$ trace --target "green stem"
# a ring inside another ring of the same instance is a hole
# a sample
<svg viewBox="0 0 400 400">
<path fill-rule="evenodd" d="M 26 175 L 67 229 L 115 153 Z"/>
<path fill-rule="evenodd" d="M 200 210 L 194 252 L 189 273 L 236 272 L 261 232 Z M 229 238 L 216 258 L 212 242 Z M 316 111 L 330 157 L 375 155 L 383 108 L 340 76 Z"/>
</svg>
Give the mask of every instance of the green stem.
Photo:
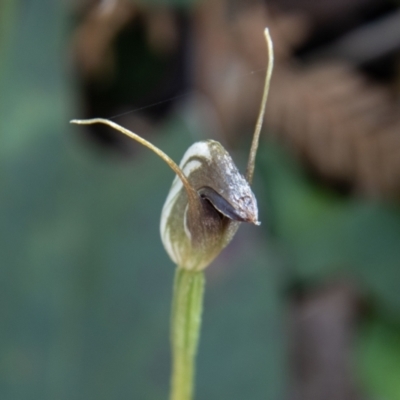
<svg viewBox="0 0 400 400">
<path fill-rule="evenodd" d="M 172 372 L 171 393 L 170 400 L 191 400 L 193 397 L 195 365 L 195 360 L 198 346 L 202 312 L 204 285 L 204 275 L 203 271 L 191 271 L 178 267 L 176 271 L 173 296 L 171 330 L 172 354 Z"/>
</svg>

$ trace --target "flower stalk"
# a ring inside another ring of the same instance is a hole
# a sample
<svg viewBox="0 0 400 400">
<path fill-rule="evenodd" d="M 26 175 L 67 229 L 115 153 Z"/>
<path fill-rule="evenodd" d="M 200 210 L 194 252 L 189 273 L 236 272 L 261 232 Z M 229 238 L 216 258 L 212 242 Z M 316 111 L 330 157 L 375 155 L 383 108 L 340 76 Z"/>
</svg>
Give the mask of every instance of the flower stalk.
<svg viewBox="0 0 400 400">
<path fill-rule="evenodd" d="M 192 399 L 194 390 L 195 360 L 197 352 L 200 333 L 203 303 L 204 287 L 205 280 L 203 271 L 193 271 L 178 267 L 176 271 L 173 296 L 172 308 L 171 331 L 171 340 L 173 360 L 172 365 L 171 393 L 170 400 L 188 400 Z"/>
</svg>

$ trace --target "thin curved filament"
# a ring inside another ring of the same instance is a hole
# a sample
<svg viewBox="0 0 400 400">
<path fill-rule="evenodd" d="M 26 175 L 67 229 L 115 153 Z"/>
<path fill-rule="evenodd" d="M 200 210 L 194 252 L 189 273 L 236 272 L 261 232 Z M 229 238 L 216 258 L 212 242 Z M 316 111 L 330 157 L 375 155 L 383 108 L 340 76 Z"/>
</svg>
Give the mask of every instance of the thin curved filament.
<svg viewBox="0 0 400 400">
<path fill-rule="evenodd" d="M 264 118 L 266 105 L 267 100 L 268 96 L 274 61 L 273 45 L 271 37 L 269 33 L 269 29 L 267 27 L 264 31 L 268 52 L 268 65 L 266 75 L 264 90 L 259 113 L 254 133 L 250 151 L 246 174 L 246 178 L 250 185 L 252 183 L 255 165 L 255 160 L 258 147 L 260 134 Z"/>
<path fill-rule="evenodd" d="M 168 164 L 168 165 L 178 176 L 181 180 L 186 191 L 190 202 L 194 202 L 198 200 L 198 196 L 196 191 L 194 189 L 190 184 L 183 172 L 180 168 L 168 155 L 148 141 L 138 135 L 114 122 L 107 119 L 99 118 L 92 119 L 88 119 L 82 120 L 75 119 L 70 121 L 70 123 L 81 125 L 103 124 L 107 125 L 131 138 L 153 151 L 155 153 Z"/>
</svg>

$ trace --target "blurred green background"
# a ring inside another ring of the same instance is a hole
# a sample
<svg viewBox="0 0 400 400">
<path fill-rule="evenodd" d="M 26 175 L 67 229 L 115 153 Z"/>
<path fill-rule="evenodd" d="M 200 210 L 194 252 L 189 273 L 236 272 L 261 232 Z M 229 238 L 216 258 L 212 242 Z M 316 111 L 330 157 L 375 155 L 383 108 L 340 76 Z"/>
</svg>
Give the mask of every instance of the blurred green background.
<svg viewBox="0 0 400 400">
<path fill-rule="evenodd" d="M 114 120 L 146 137 L 177 161 L 192 142 L 203 137 L 216 137 L 233 148 L 240 167 L 244 165 L 250 138 L 236 135 L 238 130 L 252 131 L 261 90 L 248 85 L 254 104 L 245 116 L 230 108 L 200 102 L 202 66 L 209 60 L 205 45 L 209 26 L 223 8 L 223 19 L 235 7 L 236 20 L 249 13 L 247 2 L 137 2 L 103 1 L 71 2 L 43 0 L 20 1 L 4 0 L 0 4 L 0 264 L 0 398 L 5 400 L 46 399 L 165 399 L 168 395 L 170 366 L 169 339 L 169 317 L 174 267 L 163 249 L 158 231 L 160 212 L 174 175 L 155 155 L 103 129 L 85 130 L 67 123 L 73 118 L 115 115 L 133 111 Z M 198 364 L 196 399 L 400 399 L 400 213 L 398 195 L 371 196 L 351 181 L 352 190 L 340 188 L 316 169 L 312 161 L 300 158 L 289 141 L 264 137 L 258 157 L 255 188 L 263 223 L 262 228 L 242 226 L 235 240 L 208 270 L 204 316 Z M 279 54 L 282 47 L 276 27 L 277 75 L 294 61 L 312 53 L 320 27 L 315 23 L 308 40 L 290 60 Z M 399 13 L 394 3 L 381 10 L 370 0 L 370 11 L 345 28 L 350 30 L 374 17 Z M 276 12 L 290 12 L 291 1 L 275 1 L 263 24 L 275 23 Z M 375 62 L 365 68 L 371 80 L 387 77 Z M 382 85 L 394 89 L 399 73 L 393 60 L 394 71 Z M 235 81 L 215 89 L 231 100 Z M 237 69 L 246 86 L 256 68 Z M 320 15 L 303 4 L 301 11 L 311 19 Z M 214 35 L 216 59 L 226 53 Z M 326 33 L 326 42 L 341 34 L 332 22 L 331 37 Z M 91 57 L 98 41 L 107 49 Z M 195 113 L 200 106 L 208 112 L 204 118 Z M 267 132 L 279 131 L 279 126 L 267 125 Z M 252 2 L 252 7 L 266 7 L 264 2 Z M 227 22 L 219 29 L 234 32 Z M 390 53 L 398 61 L 398 46 Z M 393 96 L 389 107 L 397 107 Z M 263 80 L 262 69 L 255 78 Z M 203 131 L 209 123 L 214 129 Z"/>
</svg>

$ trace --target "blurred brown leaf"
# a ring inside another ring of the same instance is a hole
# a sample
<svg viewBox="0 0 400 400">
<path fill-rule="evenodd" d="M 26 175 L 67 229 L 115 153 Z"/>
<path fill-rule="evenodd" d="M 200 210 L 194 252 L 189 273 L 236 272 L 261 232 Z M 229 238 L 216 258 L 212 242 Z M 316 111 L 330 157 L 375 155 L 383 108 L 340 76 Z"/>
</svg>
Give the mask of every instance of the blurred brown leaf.
<svg viewBox="0 0 400 400">
<path fill-rule="evenodd" d="M 77 28 L 73 40 L 73 53 L 77 64 L 83 76 L 90 79 L 102 77 L 110 73 L 113 67 L 113 61 L 112 47 L 113 41 L 118 33 L 132 20 L 137 13 L 137 9 L 132 2 L 125 0 L 106 0 L 94 4 L 85 14 L 81 23 Z"/>
<path fill-rule="evenodd" d="M 400 153 L 400 138 L 399 134 L 400 122 L 398 111 L 387 88 L 374 84 L 361 76 L 359 72 L 344 64 L 330 63 L 303 68 L 288 67 L 277 74 L 271 93 L 270 107 L 267 112 L 266 122 L 271 131 L 275 132 L 276 136 L 283 139 L 296 153 L 306 161 L 316 174 L 325 179 L 350 186 L 356 191 L 372 197 L 398 197 L 400 193 L 399 166 L 396 158 L 389 155 Z"/>
</svg>

